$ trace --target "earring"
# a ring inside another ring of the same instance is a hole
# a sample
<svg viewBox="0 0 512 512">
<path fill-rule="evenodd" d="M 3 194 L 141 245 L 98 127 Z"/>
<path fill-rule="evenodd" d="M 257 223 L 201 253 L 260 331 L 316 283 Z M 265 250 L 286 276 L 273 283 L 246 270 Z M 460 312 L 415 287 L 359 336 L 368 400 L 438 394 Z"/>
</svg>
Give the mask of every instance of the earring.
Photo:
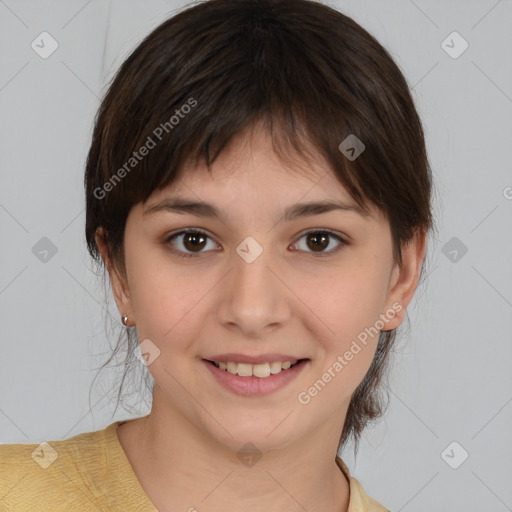
<svg viewBox="0 0 512 512">
<path fill-rule="evenodd" d="M 121 318 L 123 325 L 128 326 L 128 316 L 127 314 L 123 314 Z"/>
</svg>

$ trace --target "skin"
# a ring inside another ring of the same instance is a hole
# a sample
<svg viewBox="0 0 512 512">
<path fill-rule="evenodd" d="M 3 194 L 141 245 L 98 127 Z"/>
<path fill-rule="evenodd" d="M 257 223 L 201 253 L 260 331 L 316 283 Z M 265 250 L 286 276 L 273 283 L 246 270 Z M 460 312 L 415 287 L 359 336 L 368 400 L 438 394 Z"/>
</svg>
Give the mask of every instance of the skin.
<svg viewBox="0 0 512 512">
<path fill-rule="evenodd" d="M 202 166 L 184 168 L 179 180 L 131 209 L 127 220 L 124 240 L 126 274 L 112 264 L 99 227 L 96 239 L 109 274 L 119 313 L 129 315 L 129 325 L 136 325 L 139 340 L 151 339 L 161 353 L 148 367 L 155 381 L 152 411 L 147 417 L 126 422 L 117 429 L 119 440 L 145 492 L 160 511 L 196 509 L 211 512 L 230 510 L 272 511 L 347 511 L 349 500 L 349 483 L 334 461 L 351 395 L 366 373 L 375 353 L 378 336 L 370 337 L 366 346 L 306 405 L 298 402 L 298 393 L 308 390 L 351 345 L 352 341 L 397 303 L 403 308 L 385 324 L 384 331 L 400 326 L 417 285 L 425 252 L 425 233 L 420 234 L 403 248 L 403 266 L 394 263 L 389 223 L 375 207 L 367 218 L 352 211 L 337 210 L 289 221 L 282 220 L 284 208 L 295 203 L 329 199 L 355 203 L 319 155 L 310 164 L 296 159 L 291 167 L 273 152 L 269 135 L 261 129 L 235 137 L 212 166 L 212 175 Z M 299 375 L 284 387 L 265 397 L 243 397 L 223 388 L 203 365 L 202 358 L 227 351 L 245 354 L 282 353 L 310 359 Z M 169 195 L 211 202 L 224 213 L 222 220 L 166 211 L 143 216 L 149 207 Z M 327 255 L 340 244 L 335 238 L 328 239 L 329 245 L 319 250 L 303 231 L 316 228 L 333 230 L 351 243 Z M 236 247 L 248 236 L 252 236 L 264 250 L 250 265 L 236 253 Z M 210 237 L 197 249 L 182 236 L 166 241 L 170 234 L 197 227 Z M 250 440 L 263 455 L 252 468 L 241 463 L 236 453 Z M 196 256 L 179 258 L 170 248 Z"/>
</svg>

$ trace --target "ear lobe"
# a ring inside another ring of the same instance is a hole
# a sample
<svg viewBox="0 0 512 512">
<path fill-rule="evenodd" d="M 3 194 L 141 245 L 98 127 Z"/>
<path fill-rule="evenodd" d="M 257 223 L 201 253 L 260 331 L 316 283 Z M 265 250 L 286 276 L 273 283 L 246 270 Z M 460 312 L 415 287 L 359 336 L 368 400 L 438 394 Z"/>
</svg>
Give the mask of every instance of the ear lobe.
<svg viewBox="0 0 512 512">
<path fill-rule="evenodd" d="M 388 310 L 392 309 L 395 313 L 393 317 L 386 325 L 384 330 L 388 331 L 397 328 L 402 322 L 405 317 L 406 310 L 413 297 L 417 287 L 426 250 L 426 230 L 421 230 L 404 246 L 402 246 L 402 265 L 397 263 L 393 270 L 386 306 Z"/>
<path fill-rule="evenodd" d="M 121 315 L 125 313 L 132 317 L 132 307 L 127 284 L 113 263 L 110 258 L 104 229 L 100 226 L 97 230 L 95 236 L 95 240 L 105 265 L 108 271 L 113 294 L 118 310 Z"/>
</svg>

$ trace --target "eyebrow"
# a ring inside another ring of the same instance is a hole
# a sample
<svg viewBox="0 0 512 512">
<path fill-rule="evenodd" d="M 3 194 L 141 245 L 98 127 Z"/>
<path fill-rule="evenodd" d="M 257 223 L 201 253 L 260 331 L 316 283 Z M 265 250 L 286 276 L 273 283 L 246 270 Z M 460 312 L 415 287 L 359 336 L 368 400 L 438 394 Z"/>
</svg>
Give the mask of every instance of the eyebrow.
<svg viewBox="0 0 512 512">
<path fill-rule="evenodd" d="M 217 218 L 224 218 L 221 212 L 216 206 L 202 201 L 198 201 L 181 198 L 166 198 L 152 206 L 143 213 L 144 216 L 164 211 L 182 214 L 189 214 L 200 217 Z M 316 202 L 300 203 L 289 206 L 285 211 L 283 217 L 285 221 L 290 221 L 300 217 L 304 217 L 316 215 L 336 210 L 353 212 L 364 217 L 369 217 L 369 213 L 356 204 L 350 204 L 338 201 L 314 201 Z"/>
</svg>

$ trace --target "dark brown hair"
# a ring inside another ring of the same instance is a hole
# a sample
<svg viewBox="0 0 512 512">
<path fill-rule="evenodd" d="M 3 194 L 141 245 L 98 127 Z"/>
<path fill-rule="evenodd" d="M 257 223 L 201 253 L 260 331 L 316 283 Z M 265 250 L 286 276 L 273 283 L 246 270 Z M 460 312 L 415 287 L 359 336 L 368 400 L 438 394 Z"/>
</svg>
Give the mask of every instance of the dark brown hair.
<svg viewBox="0 0 512 512">
<path fill-rule="evenodd" d="M 172 184 L 185 163 L 213 162 L 232 137 L 261 122 L 271 132 L 274 150 L 283 158 L 286 149 L 307 159 L 306 147 L 312 147 L 328 161 L 336 177 L 363 209 L 371 202 L 385 214 L 390 223 L 395 261 L 401 264 L 401 247 L 420 231 L 427 231 L 434 226 L 431 210 L 431 176 L 422 126 L 405 78 L 385 48 L 351 18 L 319 2 L 307 0 L 212 0 L 196 4 L 166 20 L 150 33 L 122 64 L 110 85 L 97 114 L 85 171 L 86 213 L 85 233 L 89 252 L 101 267 L 101 258 L 94 238 L 98 226 L 103 226 L 110 258 L 125 276 L 123 242 L 125 223 L 130 209 L 157 190 Z M 396 331 L 382 331 L 371 368 L 353 394 L 340 440 L 340 447 L 353 435 L 356 445 L 364 427 L 383 413 L 382 379 Z M 361 156 L 352 161 L 338 147 L 351 133 L 366 146 Z M 122 330 L 128 337 L 129 357 L 136 345 L 131 328 Z M 119 338 L 116 350 L 127 343 Z M 130 357 L 124 363 L 129 370 Z"/>
</svg>

